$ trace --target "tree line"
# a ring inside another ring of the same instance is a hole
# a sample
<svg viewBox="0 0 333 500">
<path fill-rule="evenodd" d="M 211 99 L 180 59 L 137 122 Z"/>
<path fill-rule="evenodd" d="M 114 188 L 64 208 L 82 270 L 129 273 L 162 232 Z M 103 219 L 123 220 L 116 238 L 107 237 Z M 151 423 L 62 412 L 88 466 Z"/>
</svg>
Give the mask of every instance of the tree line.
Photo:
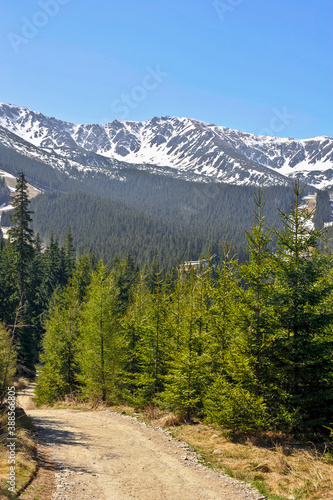
<svg viewBox="0 0 333 500">
<path fill-rule="evenodd" d="M 256 188 L 216 184 L 204 184 L 182 181 L 141 172 L 126 172 L 127 181 L 107 180 L 103 184 L 108 193 L 85 192 L 81 183 L 76 186 L 82 191 L 66 193 L 49 192 L 35 198 L 31 204 L 35 213 L 34 220 L 34 229 L 40 233 L 43 239 L 49 240 L 51 233 L 59 235 L 60 241 L 64 241 L 68 225 L 72 226 L 73 238 L 79 254 L 90 247 L 100 259 L 102 256 L 107 264 L 117 256 L 124 256 L 129 251 L 139 265 L 151 264 L 158 252 L 161 266 L 176 267 L 179 260 L 184 261 L 197 259 L 202 252 L 207 250 L 210 241 L 211 253 L 220 254 L 219 242 L 227 237 L 231 243 L 233 253 L 237 254 L 239 261 L 247 258 L 246 238 L 243 228 L 251 225 L 253 217 L 252 200 Z M 277 207 L 287 210 L 292 199 L 292 191 L 289 187 L 277 187 L 268 188 L 269 201 L 264 208 L 268 223 L 278 226 Z"/>
<path fill-rule="evenodd" d="M 35 233 L 39 232 L 43 241 L 49 242 L 52 233 L 58 235 L 60 244 L 64 242 L 69 223 L 72 228 L 73 241 L 79 254 L 89 249 L 108 264 L 117 256 L 124 256 L 129 251 L 140 266 L 151 262 L 159 252 L 161 266 L 176 267 L 179 260 L 195 259 L 211 245 L 212 253 L 219 254 L 219 242 L 227 237 L 231 243 L 233 253 L 237 254 L 239 260 L 246 260 L 247 254 L 244 227 L 250 227 L 252 220 L 252 200 L 255 190 L 254 186 L 240 186 L 211 182 L 204 183 L 184 180 L 166 175 L 153 174 L 145 170 L 133 168 L 122 162 L 96 170 L 89 167 L 80 171 L 72 167 L 64 159 L 62 168 L 58 170 L 40 160 L 27 158 L 11 149 L 0 146 L 0 167 L 14 175 L 23 168 L 27 179 L 33 185 L 41 189 L 43 193 L 32 200 L 31 207 L 34 212 L 33 226 Z M 265 208 L 268 224 L 279 227 L 280 221 L 277 215 L 277 208 L 287 210 L 292 199 L 292 186 L 272 186 L 266 189 L 270 199 Z M 3 225 L 9 225 L 9 215 L 6 211 L 3 215 Z M 87 159 L 79 158 L 85 163 Z"/>
<path fill-rule="evenodd" d="M 70 231 L 62 247 L 54 237 L 43 252 L 37 238 L 31 233 L 24 175 L 20 173 L 14 201 L 13 224 L 8 245 L 2 242 L 0 264 L 0 313 L 4 325 L 13 325 L 19 307 L 20 317 L 15 343 L 19 363 L 32 368 L 38 359 L 41 366 L 36 391 L 39 402 L 52 403 L 71 394 L 83 399 L 113 403 L 125 401 L 139 408 L 152 404 L 173 412 L 185 419 L 201 418 L 233 429 L 248 430 L 275 430 L 306 434 L 325 433 L 333 420 L 333 359 L 332 257 L 325 247 L 319 245 L 326 231 L 313 229 L 309 223 L 312 216 L 301 204 L 301 188 L 297 182 L 294 186 L 294 199 L 289 209 L 280 211 L 281 229 L 270 228 L 264 214 L 266 197 L 260 188 L 255 198 L 255 219 L 246 236 L 249 259 L 239 262 L 226 241 L 218 262 L 208 251 L 201 259 L 201 265 L 195 266 L 181 262 L 174 268 L 163 268 L 157 256 L 151 265 L 138 267 L 130 254 L 123 259 L 116 258 L 108 265 L 91 254 L 82 254 L 76 259 Z M 10 337 L 3 326 L 1 337 L 6 351 Z"/>
</svg>

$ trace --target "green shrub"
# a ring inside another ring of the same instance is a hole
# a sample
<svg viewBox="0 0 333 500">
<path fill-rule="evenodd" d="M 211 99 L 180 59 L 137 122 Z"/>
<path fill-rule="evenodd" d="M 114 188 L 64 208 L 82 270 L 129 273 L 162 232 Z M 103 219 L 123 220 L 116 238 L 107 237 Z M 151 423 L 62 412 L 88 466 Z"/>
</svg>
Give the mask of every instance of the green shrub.
<svg viewBox="0 0 333 500">
<path fill-rule="evenodd" d="M 209 421 L 218 423 L 233 430 L 256 430 L 268 428 L 268 418 L 266 406 L 262 397 L 257 397 L 244 388 L 239 385 L 231 385 L 224 377 L 219 377 L 209 390 L 204 403 L 205 412 Z"/>
</svg>

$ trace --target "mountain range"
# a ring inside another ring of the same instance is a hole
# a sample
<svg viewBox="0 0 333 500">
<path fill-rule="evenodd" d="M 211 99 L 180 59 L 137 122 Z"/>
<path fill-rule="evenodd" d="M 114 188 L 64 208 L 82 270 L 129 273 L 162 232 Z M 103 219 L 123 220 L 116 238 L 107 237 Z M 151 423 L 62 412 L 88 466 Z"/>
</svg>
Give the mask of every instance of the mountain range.
<svg viewBox="0 0 333 500">
<path fill-rule="evenodd" d="M 74 124 L 62 121 L 22 107 L 1 103 L 0 108 L 0 145 L 3 151 L 12 151 L 30 160 L 37 161 L 73 178 L 78 172 L 84 176 L 101 172 L 111 178 L 125 180 L 129 169 L 205 183 L 224 183 L 242 186 L 258 185 L 259 180 L 263 186 L 289 185 L 292 179 L 298 179 L 303 183 L 319 189 L 333 188 L 333 139 L 326 135 L 304 140 L 255 135 L 192 119 L 167 116 L 140 122 L 115 120 L 106 124 Z"/>
</svg>

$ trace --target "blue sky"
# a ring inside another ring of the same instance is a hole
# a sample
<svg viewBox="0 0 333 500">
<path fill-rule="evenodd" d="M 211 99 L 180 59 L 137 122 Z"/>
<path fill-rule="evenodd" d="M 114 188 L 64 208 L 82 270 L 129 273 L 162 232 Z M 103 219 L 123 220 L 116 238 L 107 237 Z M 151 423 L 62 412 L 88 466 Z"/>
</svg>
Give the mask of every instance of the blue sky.
<svg viewBox="0 0 333 500">
<path fill-rule="evenodd" d="M 27 0 L 19 2 L 0 0 L 1 12 L 0 45 L 1 76 L 0 83 L 0 101 L 24 106 L 51 116 L 77 123 L 103 123 L 116 119 L 144 120 L 157 116 L 186 116 L 252 133 L 301 138 L 325 135 L 333 136 L 332 105 L 333 77 L 333 2 L 329 0 L 118 0 Z"/>
</svg>

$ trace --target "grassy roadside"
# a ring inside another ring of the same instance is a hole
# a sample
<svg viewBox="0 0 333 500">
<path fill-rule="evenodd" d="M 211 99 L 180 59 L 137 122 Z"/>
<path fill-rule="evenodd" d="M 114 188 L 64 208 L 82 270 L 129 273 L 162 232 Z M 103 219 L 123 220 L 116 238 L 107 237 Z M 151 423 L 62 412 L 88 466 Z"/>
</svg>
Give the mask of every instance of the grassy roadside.
<svg viewBox="0 0 333 500">
<path fill-rule="evenodd" d="M 236 437 L 220 430 L 201 424 L 195 425 L 183 425 L 168 429 L 174 437 L 186 442 L 196 450 L 204 459 L 206 465 L 255 486 L 261 494 L 267 496 L 273 500 L 281 500 L 292 499 L 331 500 L 333 496 L 333 457 L 328 451 L 320 450 L 312 443 L 303 444 L 271 436 L 256 436 L 244 435 Z"/>
<path fill-rule="evenodd" d="M 2 408 L 0 408 L 0 499 L 8 499 L 25 498 L 31 500 L 43 500 L 50 499 L 52 494 L 54 481 L 55 465 L 41 450 L 37 444 L 36 431 L 31 420 L 26 414 L 22 408 L 16 406 L 15 415 L 15 435 L 16 439 L 15 446 L 15 494 L 9 491 L 8 476 L 10 464 L 8 464 L 9 452 L 7 445 L 9 436 L 8 431 L 8 406 L 5 402 Z M 29 385 L 30 381 L 21 378 L 13 382 L 17 393 L 21 390 Z"/>
<path fill-rule="evenodd" d="M 36 440 L 34 434 L 34 428 L 30 418 L 25 413 L 23 409 L 17 407 L 15 411 L 15 435 L 16 439 L 15 444 L 15 494 L 7 490 L 10 485 L 6 482 L 10 479 L 8 476 L 10 465 L 8 462 L 9 457 L 8 440 L 9 436 L 8 431 L 8 408 L 5 403 L 0 410 L 0 498 L 6 498 L 11 499 L 17 498 L 18 494 L 25 488 L 36 474 L 38 469 L 37 450 Z M 20 383 L 15 384 L 17 390 L 21 388 Z"/>
</svg>

